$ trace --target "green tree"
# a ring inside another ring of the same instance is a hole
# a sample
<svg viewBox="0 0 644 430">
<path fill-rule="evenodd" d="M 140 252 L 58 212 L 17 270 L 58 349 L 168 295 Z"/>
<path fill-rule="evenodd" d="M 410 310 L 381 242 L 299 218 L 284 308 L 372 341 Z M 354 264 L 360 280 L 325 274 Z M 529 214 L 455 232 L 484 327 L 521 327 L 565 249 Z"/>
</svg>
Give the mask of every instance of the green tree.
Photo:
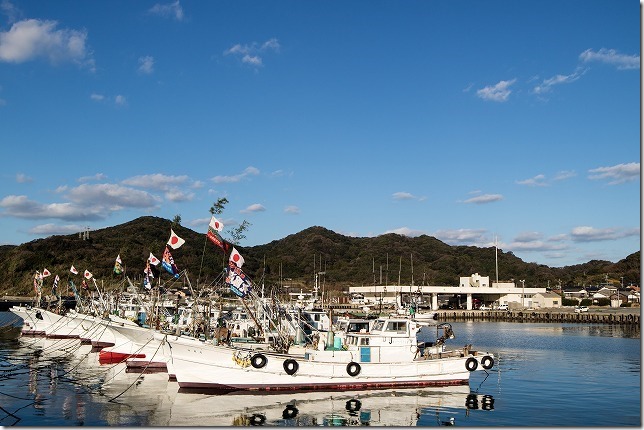
<svg viewBox="0 0 644 430">
<path fill-rule="evenodd" d="M 225 205 L 229 202 L 227 198 L 223 197 L 217 200 L 217 202 L 213 203 L 213 207 L 212 205 L 209 211 L 213 215 L 218 215 L 222 213 L 225 207 Z"/>
<path fill-rule="evenodd" d="M 178 214 L 176 214 L 173 219 L 172 223 L 173 227 L 175 227 L 181 225 L 181 216 Z"/>
<path fill-rule="evenodd" d="M 232 244 L 239 245 L 240 241 L 246 238 L 245 232 L 251 224 L 245 219 L 237 228 L 231 229 L 228 232 L 231 238 Z"/>
</svg>

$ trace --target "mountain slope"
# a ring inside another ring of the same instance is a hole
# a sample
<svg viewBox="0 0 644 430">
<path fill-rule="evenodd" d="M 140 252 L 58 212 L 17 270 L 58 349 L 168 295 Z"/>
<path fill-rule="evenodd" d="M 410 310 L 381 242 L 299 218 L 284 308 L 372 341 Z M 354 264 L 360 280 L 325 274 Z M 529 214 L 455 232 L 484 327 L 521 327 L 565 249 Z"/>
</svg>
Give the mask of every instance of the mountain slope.
<svg viewBox="0 0 644 430">
<path fill-rule="evenodd" d="M 250 247 L 235 246 L 245 259 L 244 270 L 257 283 L 263 282 L 266 286 L 283 285 L 305 288 L 313 285 L 316 272 L 323 272 L 318 279 L 329 290 L 340 290 L 350 285 L 397 284 L 410 285 L 457 285 L 460 277 L 478 273 L 493 280 L 496 276 L 496 253 L 493 247 L 450 246 L 433 237 L 424 235 L 414 238 L 393 234 L 362 238 L 344 236 L 319 226 L 315 226 L 267 244 Z M 113 274 L 114 261 L 119 254 L 129 278 L 139 283 L 150 251 L 160 260 L 171 229 L 187 242 L 181 247 L 171 252 L 180 271 L 186 269 L 192 287 L 212 284 L 221 274 L 226 262 L 223 252 L 208 240 L 205 235 L 162 218 L 145 216 L 120 225 L 90 232 L 90 239 L 84 240 L 77 235 L 53 236 L 19 245 L 0 247 L 0 269 L 4 275 L 0 282 L 0 295 L 33 295 L 33 273 L 46 267 L 52 274 L 61 276 L 61 285 L 65 285 L 70 277 L 78 284 L 81 275 L 73 276 L 69 271 L 72 264 L 82 273 L 87 268 L 104 287 L 117 286 L 123 277 Z M 605 282 L 605 276 L 617 284 L 624 278 L 624 285 L 640 282 L 640 252 L 633 253 L 617 263 L 595 260 L 579 265 L 557 268 L 524 262 L 510 252 L 498 250 L 499 280 L 526 279 L 526 286 L 585 285 L 594 285 Z M 162 282 L 173 283 L 172 277 L 158 265 Z M 50 293 L 53 276 L 45 281 L 44 295 Z M 187 279 L 182 276 L 178 283 L 184 285 Z"/>
</svg>

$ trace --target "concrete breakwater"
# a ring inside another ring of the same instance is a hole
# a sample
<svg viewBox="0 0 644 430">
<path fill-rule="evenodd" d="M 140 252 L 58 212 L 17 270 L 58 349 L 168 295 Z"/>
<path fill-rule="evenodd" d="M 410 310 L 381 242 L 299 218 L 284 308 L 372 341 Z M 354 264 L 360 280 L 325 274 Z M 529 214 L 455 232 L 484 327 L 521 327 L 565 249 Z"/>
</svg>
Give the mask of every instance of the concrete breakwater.
<svg viewBox="0 0 644 430">
<path fill-rule="evenodd" d="M 441 321 L 450 320 L 462 321 L 463 320 L 478 320 L 497 321 L 520 322 L 549 322 L 582 323 L 625 324 L 640 325 L 640 312 L 639 307 L 621 312 L 592 312 L 576 313 L 568 311 L 559 311 L 555 310 L 549 311 L 532 311 L 528 310 L 518 311 L 485 311 L 475 310 L 471 311 L 455 310 L 442 310 L 437 312 L 437 320 Z"/>
</svg>

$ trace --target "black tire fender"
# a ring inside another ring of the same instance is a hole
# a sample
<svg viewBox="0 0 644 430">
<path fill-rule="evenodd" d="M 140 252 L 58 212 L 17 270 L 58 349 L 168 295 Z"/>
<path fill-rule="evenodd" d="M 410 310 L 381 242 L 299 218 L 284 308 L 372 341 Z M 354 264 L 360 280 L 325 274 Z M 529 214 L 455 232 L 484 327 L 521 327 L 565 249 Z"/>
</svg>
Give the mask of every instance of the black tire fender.
<svg viewBox="0 0 644 430">
<path fill-rule="evenodd" d="M 292 419 L 296 417 L 298 415 L 299 411 L 294 405 L 287 405 L 284 410 L 282 414 L 282 418 L 285 419 Z"/>
<path fill-rule="evenodd" d="M 262 368 L 266 365 L 268 360 L 267 360 L 266 356 L 260 353 L 256 353 L 258 354 L 253 355 L 251 359 L 251 365 L 255 368 L 257 369 Z"/>
<path fill-rule="evenodd" d="M 494 359 L 490 356 L 484 356 L 481 361 L 481 364 L 483 368 L 487 370 L 492 368 L 494 365 Z"/>
<path fill-rule="evenodd" d="M 349 375 L 353 377 L 357 376 L 361 371 L 361 367 L 359 363 L 351 361 L 346 367 L 346 370 Z"/>
<path fill-rule="evenodd" d="M 356 399 L 352 399 L 347 401 L 345 405 L 345 409 L 350 412 L 355 412 L 360 410 L 361 408 L 361 402 Z"/>
<path fill-rule="evenodd" d="M 283 367 L 286 373 L 290 375 L 294 375 L 298 370 L 299 369 L 299 365 L 296 360 L 292 359 L 286 359 L 283 363 Z"/>
<path fill-rule="evenodd" d="M 466 369 L 471 372 L 471 371 L 475 371 L 478 367 L 478 362 L 475 358 L 471 357 L 470 357 L 466 360 L 465 365 Z"/>
<path fill-rule="evenodd" d="M 260 426 L 264 424 L 266 420 L 266 419 L 265 415 L 261 414 L 253 414 L 250 418 L 250 424 L 253 426 Z"/>
</svg>

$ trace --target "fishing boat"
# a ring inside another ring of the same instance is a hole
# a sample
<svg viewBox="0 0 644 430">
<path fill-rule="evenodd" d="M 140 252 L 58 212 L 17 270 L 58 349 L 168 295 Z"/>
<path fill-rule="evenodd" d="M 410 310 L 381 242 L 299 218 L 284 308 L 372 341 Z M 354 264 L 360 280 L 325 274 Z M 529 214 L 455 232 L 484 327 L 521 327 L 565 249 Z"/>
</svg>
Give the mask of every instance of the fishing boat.
<svg viewBox="0 0 644 430">
<path fill-rule="evenodd" d="M 476 351 L 469 345 L 455 349 L 447 349 L 445 343 L 454 337 L 451 325 L 444 323 L 437 325 L 437 333 L 442 330 L 442 334 L 433 342 L 419 342 L 417 335 L 423 327 L 422 323 L 406 318 L 385 317 L 375 320 L 369 332 L 346 333 L 345 343 L 339 348 L 321 343 L 305 349 L 303 354 L 294 354 L 235 349 L 222 345 L 170 336 L 165 339 L 171 355 L 175 376 L 180 388 L 194 388 L 224 390 L 276 391 L 283 390 L 362 390 L 380 388 L 401 388 L 468 384 L 471 371 L 492 369 L 494 362 L 494 355 L 488 352 Z"/>
</svg>

